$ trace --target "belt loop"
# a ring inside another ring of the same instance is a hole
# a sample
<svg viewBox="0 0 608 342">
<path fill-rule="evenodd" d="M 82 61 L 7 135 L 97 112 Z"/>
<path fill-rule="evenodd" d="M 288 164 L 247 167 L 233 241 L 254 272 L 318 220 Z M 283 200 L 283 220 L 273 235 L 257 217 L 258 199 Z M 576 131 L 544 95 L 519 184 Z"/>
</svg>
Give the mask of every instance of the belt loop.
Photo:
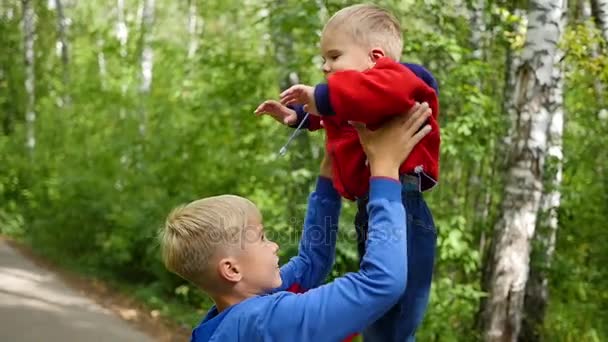
<svg viewBox="0 0 608 342">
<path fill-rule="evenodd" d="M 416 191 L 417 192 L 421 192 L 421 179 L 419 174 L 414 175 L 408 174 L 402 174 L 400 175 L 400 179 L 402 186 L 402 190 L 406 192 Z"/>
</svg>

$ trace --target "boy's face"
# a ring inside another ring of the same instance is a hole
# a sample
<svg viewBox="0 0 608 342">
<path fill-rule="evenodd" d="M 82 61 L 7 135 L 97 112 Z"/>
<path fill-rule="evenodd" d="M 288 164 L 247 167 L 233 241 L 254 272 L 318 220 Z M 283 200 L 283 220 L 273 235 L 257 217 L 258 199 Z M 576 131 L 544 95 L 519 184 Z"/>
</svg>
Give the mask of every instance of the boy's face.
<svg viewBox="0 0 608 342">
<path fill-rule="evenodd" d="M 249 291 L 256 293 L 262 293 L 268 290 L 278 287 L 282 284 L 279 267 L 279 258 L 277 254 L 279 246 L 265 237 L 264 229 L 261 221 L 261 217 L 257 216 L 249 220 L 248 226 L 244 234 L 244 241 L 242 245 L 243 250 L 239 257 L 239 262 L 242 266 L 242 270 L 243 274 L 242 283 Z"/>
<path fill-rule="evenodd" d="M 324 30 L 321 40 L 321 51 L 324 63 L 322 69 L 326 76 L 328 76 L 337 71 L 348 70 L 352 70 L 361 72 L 371 68 L 374 64 L 373 56 L 371 51 L 355 41 L 352 37 L 350 33 L 346 32 L 338 28 Z"/>
</svg>

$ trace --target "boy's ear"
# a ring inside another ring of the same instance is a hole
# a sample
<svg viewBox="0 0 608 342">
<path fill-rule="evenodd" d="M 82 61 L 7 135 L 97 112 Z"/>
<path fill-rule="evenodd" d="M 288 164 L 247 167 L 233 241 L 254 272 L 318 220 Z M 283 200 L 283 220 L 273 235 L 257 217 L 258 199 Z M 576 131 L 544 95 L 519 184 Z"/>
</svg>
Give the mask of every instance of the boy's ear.
<svg viewBox="0 0 608 342">
<path fill-rule="evenodd" d="M 383 49 L 379 47 L 376 47 L 372 49 L 371 50 L 369 54 L 369 55 L 372 62 L 376 62 L 379 59 L 386 56 L 384 51 Z"/>
<path fill-rule="evenodd" d="M 242 278 L 242 273 L 236 259 L 229 257 L 220 260 L 217 265 L 218 269 L 218 274 L 220 278 L 233 283 L 239 282 Z"/>
</svg>

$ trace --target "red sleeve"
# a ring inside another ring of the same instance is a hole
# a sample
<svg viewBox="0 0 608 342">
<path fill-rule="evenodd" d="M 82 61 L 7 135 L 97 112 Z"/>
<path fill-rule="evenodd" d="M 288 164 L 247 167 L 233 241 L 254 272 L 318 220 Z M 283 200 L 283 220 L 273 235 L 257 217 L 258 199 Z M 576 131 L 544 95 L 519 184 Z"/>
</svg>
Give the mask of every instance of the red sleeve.
<svg viewBox="0 0 608 342">
<path fill-rule="evenodd" d="M 429 103 L 434 115 L 438 114 L 438 103 L 437 96 L 433 89 L 406 67 L 388 58 L 381 58 L 373 68 L 363 72 L 349 71 L 336 72 L 329 77 L 327 87 L 329 107 L 341 121 L 346 120 L 362 122 L 368 124 L 375 124 L 383 122 L 388 117 L 404 113 L 414 105 L 416 101 Z"/>
</svg>

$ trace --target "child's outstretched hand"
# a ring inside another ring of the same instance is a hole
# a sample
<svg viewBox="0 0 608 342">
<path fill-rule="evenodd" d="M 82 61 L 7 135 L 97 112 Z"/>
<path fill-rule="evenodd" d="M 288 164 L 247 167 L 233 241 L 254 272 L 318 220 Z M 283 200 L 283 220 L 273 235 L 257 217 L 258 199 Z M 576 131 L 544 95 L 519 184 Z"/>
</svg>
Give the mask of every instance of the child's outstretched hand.
<svg viewBox="0 0 608 342">
<path fill-rule="evenodd" d="M 271 100 L 267 100 L 258 106 L 254 113 L 256 116 L 260 116 L 264 114 L 267 114 L 274 118 L 277 121 L 285 125 L 294 125 L 297 121 L 297 115 L 295 111 L 283 105 L 277 101 Z"/>
<path fill-rule="evenodd" d="M 291 87 L 286 90 L 280 95 L 282 104 L 285 105 L 300 104 L 304 104 L 304 111 L 314 115 L 319 115 L 317 108 L 315 99 L 314 94 L 314 87 L 299 84 Z"/>
</svg>

